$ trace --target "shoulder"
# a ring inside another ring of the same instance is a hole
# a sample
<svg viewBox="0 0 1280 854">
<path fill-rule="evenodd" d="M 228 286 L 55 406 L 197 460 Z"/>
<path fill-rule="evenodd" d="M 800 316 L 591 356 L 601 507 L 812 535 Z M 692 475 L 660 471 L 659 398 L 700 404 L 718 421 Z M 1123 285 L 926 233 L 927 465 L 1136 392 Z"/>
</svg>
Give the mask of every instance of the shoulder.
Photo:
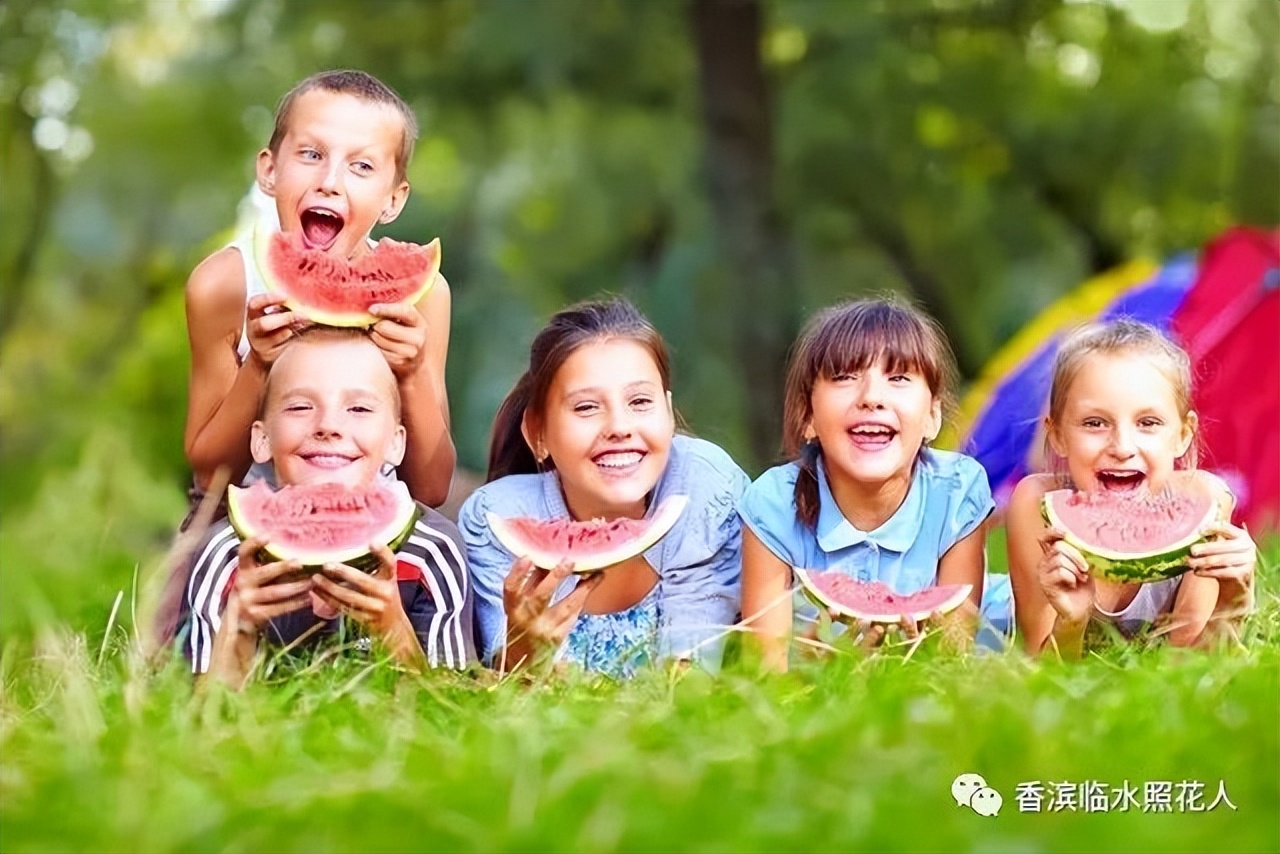
<svg viewBox="0 0 1280 854">
<path fill-rule="evenodd" d="M 740 511 L 750 521 L 759 521 L 779 517 L 794 519 L 796 511 L 795 504 L 795 487 L 800 468 L 797 462 L 791 462 L 768 469 L 747 488 L 740 504 Z"/>
<path fill-rule="evenodd" d="M 246 296 L 246 282 L 243 261 L 238 249 L 229 246 L 218 250 L 207 257 L 193 270 L 188 279 L 185 290 L 189 325 L 198 320 L 214 317 L 233 319 L 238 328 L 243 316 Z"/>
<path fill-rule="evenodd" d="M 729 493 L 735 501 L 749 483 L 749 478 L 731 456 L 718 445 L 700 438 L 677 434 L 673 439 L 670 464 L 667 477 L 674 480 L 670 487 L 684 491 L 701 490 L 710 493 Z"/>
<path fill-rule="evenodd" d="M 987 483 L 986 471 L 976 459 L 962 453 L 951 451 L 930 449 L 923 455 L 924 470 L 931 479 L 962 486 L 978 482 Z"/>
<path fill-rule="evenodd" d="M 1019 481 L 1010 496 L 1007 509 L 1007 513 L 1010 519 L 1033 518 L 1037 520 L 1040 518 L 1040 504 L 1045 494 L 1061 487 L 1057 477 L 1046 473 L 1027 475 Z"/>
<path fill-rule="evenodd" d="M 546 516 L 542 495 L 545 487 L 542 479 L 550 475 L 538 474 L 517 474 L 503 477 L 483 485 L 471 493 L 459 509 L 458 526 L 464 538 L 470 542 L 477 532 L 484 531 L 487 537 L 488 526 L 486 516 L 491 513 L 503 518 L 523 516 L 541 518 Z"/>
<path fill-rule="evenodd" d="M 1214 501 L 1219 507 L 1223 518 L 1229 520 L 1234 510 L 1236 502 L 1236 497 L 1228 482 L 1221 477 L 1209 471 L 1201 469 L 1186 471 L 1185 475 L 1196 480 L 1207 488 Z"/>
</svg>

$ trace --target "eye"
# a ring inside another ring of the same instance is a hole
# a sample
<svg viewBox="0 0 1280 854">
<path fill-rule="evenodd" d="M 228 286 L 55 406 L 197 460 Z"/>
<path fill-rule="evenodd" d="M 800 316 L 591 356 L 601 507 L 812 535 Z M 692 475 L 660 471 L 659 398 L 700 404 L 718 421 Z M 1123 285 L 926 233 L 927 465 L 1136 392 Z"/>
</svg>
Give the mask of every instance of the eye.
<svg viewBox="0 0 1280 854">
<path fill-rule="evenodd" d="M 1138 423 L 1140 427 L 1147 428 L 1155 428 L 1163 425 L 1163 420 L 1157 417 L 1152 416 L 1141 418 Z"/>
<path fill-rule="evenodd" d="M 353 164 L 353 168 L 358 172 L 366 174 L 375 171 L 375 168 L 373 164 L 367 161 L 357 161 Z"/>
<path fill-rule="evenodd" d="M 638 395 L 629 402 L 631 406 L 638 409 L 646 409 L 652 406 L 654 401 L 652 397 L 647 395 Z"/>
<path fill-rule="evenodd" d="M 310 404 L 303 402 L 296 402 L 292 403 L 289 403 L 284 406 L 284 411 L 287 412 L 292 413 L 309 411 L 312 408 Z"/>
<path fill-rule="evenodd" d="M 302 148 L 299 153 L 300 158 L 304 160 L 316 160 L 320 159 L 320 153 L 316 150 L 312 148 Z"/>
<path fill-rule="evenodd" d="M 356 404 L 349 407 L 350 411 L 360 414 L 372 413 L 375 411 L 373 407 L 365 404 Z"/>
<path fill-rule="evenodd" d="M 574 404 L 572 410 L 576 414 L 580 414 L 584 415 L 591 414 L 597 411 L 600 407 L 594 402 L 585 401 Z"/>
<path fill-rule="evenodd" d="M 900 384 L 910 383 L 912 380 L 912 376 L 908 374 L 893 374 L 888 378 L 891 383 Z"/>
<path fill-rule="evenodd" d="M 850 372 L 842 372 L 832 375 L 829 381 L 836 383 L 841 383 L 851 381 L 855 379 L 856 375 Z"/>
<path fill-rule="evenodd" d="M 1088 429 L 1098 429 L 1104 427 L 1105 425 L 1102 419 L 1094 417 L 1084 419 L 1081 423 L 1082 426 Z"/>
</svg>

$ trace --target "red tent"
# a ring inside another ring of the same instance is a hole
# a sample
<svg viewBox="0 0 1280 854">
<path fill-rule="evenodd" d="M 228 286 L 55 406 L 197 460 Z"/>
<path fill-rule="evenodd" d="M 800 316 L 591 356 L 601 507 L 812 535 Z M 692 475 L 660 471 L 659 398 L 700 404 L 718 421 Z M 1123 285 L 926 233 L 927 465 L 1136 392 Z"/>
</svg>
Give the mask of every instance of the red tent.
<svg viewBox="0 0 1280 854">
<path fill-rule="evenodd" d="M 1280 526 L 1280 232 L 1233 227 L 1204 247 L 1197 280 L 1172 316 L 1172 331 L 1191 355 L 1195 377 L 1194 404 L 1200 420 L 1201 466 L 1225 477 L 1238 499 L 1236 519 L 1256 528 Z"/>
</svg>

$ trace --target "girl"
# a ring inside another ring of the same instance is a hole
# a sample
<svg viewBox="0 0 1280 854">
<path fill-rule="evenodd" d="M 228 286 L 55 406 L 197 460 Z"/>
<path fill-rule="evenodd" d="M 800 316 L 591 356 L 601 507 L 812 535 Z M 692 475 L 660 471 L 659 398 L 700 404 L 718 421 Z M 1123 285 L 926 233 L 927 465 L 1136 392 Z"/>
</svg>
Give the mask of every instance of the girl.
<svg viewBox="0 0 1280 854">
<path fill-rule="evenodd" d="M 971 583 L 970 605 L 977 606 L 982 592 L 985 557 L 984 522 L 994 507 L 984 469 L 972 458 L 927 447 L 940 431 L 951 369 L 949 345 L 933 320 L 889 299 L 847 302 L 817 314 L 801 336 L 789 367 L 784 408 L 784 448 L 794 461 L 767 471 L 748 489 L 739 509 L 745 525 L 743 551 L 743 613 L 770 667 L 786 669 L 793 618 L 792 567 L 841 571 L 863 581 L 880 580 L 903 595 L 937 583 Z M 874 644 L 883 638 L 883 628 L 863 626 L 864 643 Z M 914 624 L 903 627 L 910 634 L 919 630 Z"/>
<path fill-rule="evenodd" d="M 477 594 L 477 623 L 483 659 L 499 669 L 508 670 L 537 655 L 555 651 L 590 670 L 628 676 L 641 664 L 661 659 L 693 660 L 715 668 L 722 650 L 716 640 L 734 621 L 739 605 L 740 530 L 734 508 L 749 479 L 724 451 L 709 442 L 676 434 L 667 349 L 657 332 L 629 302 L 616 300 L 580 303 L 555 315 L 532 343 L 529 368 L 501 405 L 494 424 L 487 483 L 467 499 L 458 517 Z M 485 515 L 544 519 L 642 518 L 668 495 L 688 495 L 689 504 L 671 533 L 644 554 L 585 578 L 574 577 L 568 562 L 549 572 L 508 551 L 492 536 Z"/>
<path fill-rule="evenodd" d="M 1196 417 L 1190 403 L 1190 366 L 1187 354 L 1153 327 L 1126 319 L 1082 328 L 1064 342 L 1056 358 L 1050 394 L 1045 453 L 1052 472 L 1024 477 L 1012 494 L 1007 512 L 1009 563 L 1017 626 L 1027 650 L 1035 655 L 1050 644 L 1067 658 L 1081 655 L 1085 628 L 1091 620 L 1112 624 L 1125 636 L 1152 622 L 1167 622 L 1169 642 L 1185 647 L 1206 640 L 1206 629 L 1246 610 L 1256 558 L 1255 545 L 1244 530 L 1225 522 L 1209 532 L 1216 539 L 1194 547 L 1188 563 L 1191 573 L 1152 583 L 1111 583 L 1091 576 L 1082 554 L 1063 540 L 1063 532 L 1046 527 L 1040 516 L 1041 497 L 1051 489 L 1159 491 L 1183 478 L 1207 479 L 1228 518 L 1235 501 L 1223 481 L 1196 468 Z"/>
</svg>

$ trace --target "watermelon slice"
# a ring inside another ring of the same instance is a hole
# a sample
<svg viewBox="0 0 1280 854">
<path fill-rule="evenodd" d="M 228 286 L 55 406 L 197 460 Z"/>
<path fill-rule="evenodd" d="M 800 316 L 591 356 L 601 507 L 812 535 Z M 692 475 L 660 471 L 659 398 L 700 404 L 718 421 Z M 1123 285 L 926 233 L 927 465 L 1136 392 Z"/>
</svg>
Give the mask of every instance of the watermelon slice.
<svg viewBox="0 0 1280 854">
<path fill-rule="evenodd" d="M 1115 582 L 1147 582 L 1175 576 L 1187 570 L 1187 560 L 1192 546 L 1205 540 L 1203 530 L 1220 519 L 1220 509 L 1208 485 L 1200 478 L 1182 478 L 1176 487 L 1154 494 L 1144 490 L 1126 491 L 1110 490 L 1087 493 L 1064 489 L 1047 492 L 1042 499 L 1042 515 L 1047 524 L 1064 532 L 1066 541 L 1079 550 L 1096 576 Z"/>
<path fill-rule="evenodd" d="M 589 573 L 620 563 L 649 549 L 671 530 L 689 502 L 686 496 L 678 495 L 665 498 L 649 517 L 640 519 L 620 518 L 612 520 L 596 519 L 580 522 L 569 519 L 539 520 L 527 517 L 504 519 L 491 513 L 487 515 L 488 524 L 499 542 L 513 554 L 530 558 L 539 568 L 552 569 L 564 560 L 572 561 L 576 573 Z"/>
<path fill-rule="evenodd" d="M 254 231 L 253 248 L 256 264 L 269 292 L 284 294 L 287 298 L 285 305 L 319 324 L 346 327 L 372 326 L 378 320 L 366 310 L 375 303 L 417 302 L 430 290 L 440 269 L 441 251 L 438 238 L 423 246 L 384 238 L 375 245 L 372 252 L 352 262 L 303 245 L 300 235 L 260 228 Z"/>
<path fill-rule="evenodd" d="M 795 572 L 810 600 L 840 616 L 864 622 L 888 624 L 898 623 L 905 619 L 917 622 L 927 619 L 935 613 L 946 613 L 964 604 L 972 589 L 972 585 L 966 584 L 932 586 L 908 595 L 897 594 L 881 581 L 862 582 L 840 571 L 807 570 L 796 567 Z"/>
<path fill-rule="evenodd" d="M 328 563 L 344 563 L 366 571 L 376 570 L 377 560 L 370 552 L 370 544 L 384 543 L 394 552 L 412 532 L 420 511 L 403 483 L 397 481 L 358 488 L 333 483 L 289 486 L 274 491 L 262 481 L 245 488 L 233 485 L 228 488 L 228 517 L 235 531 L 243 539 L 258 536 L 266 537 L 265 558 L 272 560 L 297 560 L 310 569 Z"/>
</svg>

